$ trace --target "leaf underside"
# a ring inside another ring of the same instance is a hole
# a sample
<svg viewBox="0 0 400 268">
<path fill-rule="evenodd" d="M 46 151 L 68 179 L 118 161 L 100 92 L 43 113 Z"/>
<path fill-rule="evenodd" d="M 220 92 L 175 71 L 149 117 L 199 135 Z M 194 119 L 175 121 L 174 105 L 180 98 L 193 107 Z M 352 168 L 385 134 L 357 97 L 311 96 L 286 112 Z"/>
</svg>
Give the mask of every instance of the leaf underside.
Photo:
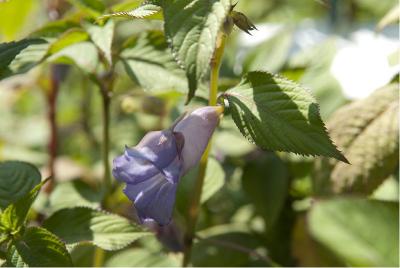
<svg viewBox="0 0 400 268">
<path fill-rule="evenodd" d="M 326 194 L 346 192 L 353 192 L 369 194 L 389 176 L 395 172 L 398 166 L 399 158 L 398 150 L 399 146 L 399 142 L 398 131 L 399 131 L 398 102 L 399 93 L 397 84 L 394 84 L 378 90 L 365 100 L 358 101 L 343 107 L 336 112 L 329 121 L 327 126 L 332 137 L 344 151 L 352 165 L 345 165 L 334 160 L 321 158 L 316 162 L 314 176 L 314 186 L 316 194 Z"/>
</svg>

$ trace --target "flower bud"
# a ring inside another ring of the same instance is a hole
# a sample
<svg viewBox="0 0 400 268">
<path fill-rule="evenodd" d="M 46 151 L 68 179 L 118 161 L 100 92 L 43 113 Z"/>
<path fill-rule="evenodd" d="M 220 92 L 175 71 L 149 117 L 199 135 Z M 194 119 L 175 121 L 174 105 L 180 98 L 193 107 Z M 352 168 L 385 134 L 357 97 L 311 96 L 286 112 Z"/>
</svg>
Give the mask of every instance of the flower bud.
<svg viewBox="0 0 400 268">
<path fill-rule="evenodd" d="M 197 109 L 179 120 L 172 128 L 162 131 L 156 131 L 150 132 L 143 137 L 139 144 L 132 148 L 126 148 L 124 154 L 115 158 L 113 162 L 113 175 L 119 181 L 127 183 L 124 192 L 133 202 L 141 221 L 151 220 L 156 222 L 161 225 L 165 225 L 170 222 L 175 201 L 175 196 L 177 187 L 180 177 L 184 175 L 188 170 L 197 165 L 219 121 L 219 115 L 223 112 L 223 107 L 209 107 L 211 106 Z"/>
</svg>

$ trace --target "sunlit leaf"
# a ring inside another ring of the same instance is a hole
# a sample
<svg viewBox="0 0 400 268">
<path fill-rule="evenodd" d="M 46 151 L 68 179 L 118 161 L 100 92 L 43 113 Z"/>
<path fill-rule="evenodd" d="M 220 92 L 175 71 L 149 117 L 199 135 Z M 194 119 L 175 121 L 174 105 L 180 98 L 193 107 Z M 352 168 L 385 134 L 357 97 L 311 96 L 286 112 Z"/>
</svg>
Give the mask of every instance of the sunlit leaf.
<svg viewBox="0 0 400 268">
<path fill-rule="evenodd" d="M 161 0 L 146 0 L 148 1 L 144 1 L 144 3 L 130 11 L 121 11 L 109 14 L 104 15 L 99 18 L 99 20 L 101 20 L 109 18 L 117 18 L 117 17 L 133 19 L 140 19 L 144 18 L 151 19 L 163 19 L 162 12 L 161 4 Z"/>
<path fill-rule="evenodd" d="M 346 165 L 332 159 L 320 159 L 316 164 L 314 178 L 314 186 L 316 194 L 324 194 L 344 192 L 353 192 L 369 194 L 387 178 L 397 170 L 399 159 L 398 151 L 399 143 L 398 133 L 399 129 L 398 116 L 398 85 L 391 85 L 377 91 L 365 100 L 361 100 L 348 105 L 337 111 L 330 120 L 327 125 L 331 136 L 344 151 L 352 165 Z"/>
<path fill-rule="evenodd" d="M 7 265 L 19 267 L 23 266 L 40 267 L 69 267 L 73 266 L 70 255 L 62 241 L 55 235 L 43 228 L 35 227 L 27 228 L 23 236 L 12 241 L 7 253 Z"/>
<path fill-rule="evenodd" d="M 339 198 L 331 200 L 317 202 L 309 215 L 309 221 L 311 233 L 316 239 L 339 257 L 350 266 L 399 266 L 399 208 L 398 203 L 362 199 L 348 198 Z"/>
<path fill-rule="evenodd" d="M 129 41 L 125 45 L 125 47 L 122 51 L 120 56 L 122 61 L 129 76 L 136 82 L 140 84 L 143 88 L 152 92 L 166 90 L 175 90 L 183 92 L 183 91 L 187 90 L 187 82 L 184 71 L 176 64 L 169 49 L 164 37 L 161 32 L 149 32 Z"/>
<path fill-rule="evenodd" d="M 163 2 L 163 6 L 165 21 L 165 33 L 171 44 L 174 56 L 178 63 L 186 70 L 186 74 L 189 82 L 189 89 L 188 102 L 194 96 L 200 81 L 208 71 L 210 62 L 215 49 L 218 33 L 230 9 L 231 5 L 229 0 L 207 0 L 202 1 L 182 0 L 167 0 Z"/>
<path fill-rule="evenodd" d="M 309 92 L 301 86 L 280 76 L 274 75 L 264 72 L 251 72 L 244 76 L 244 77 L 239 85 L 225 92 L 220 98 L 227 101 L 229 105 L 228 109 L 231 113 L 232 117 L 242 134 L 252 142 L 264 149 L 291 152 L 304 155 L 322 155 L 332 157 L 347 163 L 347 160 L 333 144 L 328 135 L 319 113 L 319 107 L 315 100 Z"/>
<path fill-rule="evenodd" d="M 83 242 L 89 242 L 107 250 L 117 250 L 127 246 L 128 245 L 139 238 L 150 234 L 149 232 L 138 226 L 128 221 L 126 218 L 95 209 L 80 207 L 82 208 L 69 208 L 60 210 L 55 213 L 46 220 L 43 225 L 44 227 L 57 235 L 68 245 L 72 245 Z M 65 219 L 68 219 L 68 224 L 65 224 Z"/>
<path fill-rule="evenodd" d="M 113 64 L 112 63 L 112 53 L 111 49 L 114 33 L 114 24 L 112 20 L 110 20 L 103 26 L 99 26 L 91 24 L 86 24 L 85 27 L 90 36 L 91 39 L 94 43 L 100 50 L 103 54 L 109 65 Z"/>
</svg>

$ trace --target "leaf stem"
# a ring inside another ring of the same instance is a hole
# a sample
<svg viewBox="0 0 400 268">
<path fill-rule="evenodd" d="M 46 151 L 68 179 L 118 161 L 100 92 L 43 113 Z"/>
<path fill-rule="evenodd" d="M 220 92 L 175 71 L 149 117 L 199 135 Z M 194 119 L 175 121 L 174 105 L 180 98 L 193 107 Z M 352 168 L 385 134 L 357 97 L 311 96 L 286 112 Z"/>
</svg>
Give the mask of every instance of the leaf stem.
<svg viewBox="0 0 400 268">
<path fill-rule="evenodd" d="M 195 237 L 195 232 L 197 220 L 200 208 L 200 203 L 204 180 L 206 172 L 209 153 L 211 149 L 211 138 L 207 147 L 201 158 L 199 166 L 199 172 L 197 176 L 194 189 L 192 194 L 192 198 L 188 213 L 188 223 L 186 232 L 184 236 L 184 255 L 182 263 L 182 267 L 187 267 L 190 261 L 193 242 L 193 240 Z M 218 84 L 219 72 L 224 51 L 226 39 L 227 37 L 225 33 L 221 32 L 218 36 L 217 40 L 216 47 L 213 57 L 210 64 L 211 69 L 210 78 L 209 103 L 210 106 L 214 106 L 217 104 Z"/>
</svg>

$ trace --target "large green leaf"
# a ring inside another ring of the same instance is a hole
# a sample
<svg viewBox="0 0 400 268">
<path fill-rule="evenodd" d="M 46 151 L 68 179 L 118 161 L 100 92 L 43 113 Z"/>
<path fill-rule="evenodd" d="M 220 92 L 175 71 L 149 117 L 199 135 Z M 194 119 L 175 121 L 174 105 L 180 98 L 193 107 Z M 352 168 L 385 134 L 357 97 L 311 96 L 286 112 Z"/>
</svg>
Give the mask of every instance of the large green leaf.
<svg viewBox="0 0 400 268">
<path fill-rule="evenodd" d="M 8 161 L 6 162 L 0 162 L 0 208 L 4 209 L 10 204 L 15 202 L 30 192 L 36 185 L 40 183 L 41 179 L 40 173 L 36 167 L 30 164 L 24 162 L 12 161 Z"/>
<path fill-rule="evenodd" d="M 112 62 L 112 52 L 111 50 L 114 33 L 114 24 L 112 20 L 110 20 L 103 26 L 99 26 L 92 24 L 85 24 L 85 27 L 90 36 L 91 39 L 94 43 L 99 49 L 104 56 L 104 57 L 111 66 Z"/>
<path fill-rule="evenodd" d="M 14 203 L 10 204 L 0 215 L 0 227 L 5 233 L 13 235 L 20 232 L 24 225 L 29 211 L 41 188 L 49 179 L 46 179 L 34 187 L 31 191 Z"/>
<path fill-rule="evenodd" d="M 163 17 L 161 11 L 162 11 L 161 4 L 161 0 L 148 0 L 143 2 L 140 6 L 136 6 L 134 2 L 134 4 L 135 8 L 129 11 L 121 11 L 110 14 L 108 14 L 104 15 L 99 18 L 100 20 L 108 18 L 113 18 L 118 17 L 134 19 L 141 19 L 145 18 L 150 19 L 162 19 Z"/>
<path fill-rule="evenodd" d="M 73 245 L 82 242 L 89 242 L 107 250 L 118 250 L 128 245 L 139 238 L 151 234 L 140 227 L 128 221 L 127 219 L 120 216 L 97 210 L 90 208 L 70 208 L 59 210 L 51 216 L 44 222 L 43 226 L 61 238 L 66 244 Z"/>
<path fill-rule="evenodd" d="M 64 244 L 60 240 L 60 239 L 50 232 L 45 229 L 37 227 L 29 227 L 21 237 L 12 241 L 7 253 L 7 265 L 21 267 L 21 266 L 46 267 L 69 267 L 73 266 L 70 256 Z"/>
<path fill-rule="evenodd" d="M 46 41 L 42 39 L 36 38 L 34 39 L 23 39 L 19 41 L 15 42 L 4 43 L 0 44 L 0 79 L 6 78 L 6 77 L 14 74 L 23 72 L 27 71 L 34 66 L 40 62 L 43 58 L 46 52 L 48 45 Z"/>
<path fill-rule="evenodd" d="M 372 200 L 349 198 L 340 198 L 332 200 L 317 202 L 312 209 L 309 215 L 309 221 L 311 233 L 318 241 L 324 245 L 349 265 L 354 266 L 399 266 L 399 210 L 398 203 L 377 201 Z"/>
<path fill-rule="evenodd" d="M 232 117 L 242 134 L 252 142 L 264 149 L 291 152 L 304 155 L 320 155 L 333 157 L 347 163 L 347 160 L 333 144 L 328 135 L 319 113 L 319 107 L 312 95 L 305 89 L 299 85 L 280 76 L 271 74 L 266 72 L 251 72 L 244 76 L 244 77 L 239 85 L 227 91 L 220 97 L 229 103 L 228 109 L 231 113 Z"/>
<path fill-rule="evenodd" d="M 365 100 L 361 100 L 348 105 L 337 111 L 330 120 L 327 125 L 331 136 L 344 151 L 352 165 L 346 165 L 335 160 L 322 158 L 317 161 L 315 166 L 314 181 L 314 189 L 317 194 L 324 194 L 346 192 L 353 192 L 369 194 L 389 176 L 397 170 L 399 159 L 398 151 L 399 143 L 398 130 L 399 132 L 398 111 L 398 85 L 391 85 L 377 91 Z"/>
<path fill-rule="evenodd" d="M 133 80 L 141 85 L 145 89 L 153 92 L 155 91 L 170 90 L 172 89 L 183 92 L 187 89 L 187 82 L 184 71 L 180 68 L 174 60 L 166 42 L 164 37 L 161 32 L 154 31 L 143 34 L 137 38 L 129 40 L 126 44 L 120 56 L 123 63 L 128 74 Z"/>
<path fill-rule="evenodd" d="M 165 0 L 163 4 L 165 23 L 165 32 L 171 44 L 174 56 L 178 63 L 184 67 L 189 83 L 189 89 L 188 102 L 194 96 L 200 80 L 207 72 L 215 49 L 218 33 L 230 9 L 231 5 L 230 0 L 203 0 L 199 1 L 187 0 Z"/>
<path fill-rule="evenodd" d="M 89 36 L 85 31 L 80 28 L 73 28 L 68 30 L 59 36 L 55 41 L 51 43 L 47 52 L 48 56 L 56 53 L 67 47 L 72 45 L 76 43 L 82 42 L 88 40 Z"/>
<path fill-rule="evenodd" d="M 161 252 L 153 252 L 146 249 L 136 248 L 134 249 L 128 249 L 118 253 L 110 258 L 105 264 L 106 267 L 123 267 L 121 266 L 128 267 L 126 266 L 133 267 L 179 267 L 180 263 L 177 258 L 172 257 L 165 254 Z"/>
<path fill-rule="evenodd" d="M 256 208 L 257 212 L 264 218 L 265 228 L 268 232 L 278 218 L 283 207 L 288 193 L 289 183 L 289 176 L 287 168 L 283 162 L 274 154 L 270 153 L 247 164 L 243 170 L 242 181 L 243 188 L 249 198 Z"/>
</svg>

